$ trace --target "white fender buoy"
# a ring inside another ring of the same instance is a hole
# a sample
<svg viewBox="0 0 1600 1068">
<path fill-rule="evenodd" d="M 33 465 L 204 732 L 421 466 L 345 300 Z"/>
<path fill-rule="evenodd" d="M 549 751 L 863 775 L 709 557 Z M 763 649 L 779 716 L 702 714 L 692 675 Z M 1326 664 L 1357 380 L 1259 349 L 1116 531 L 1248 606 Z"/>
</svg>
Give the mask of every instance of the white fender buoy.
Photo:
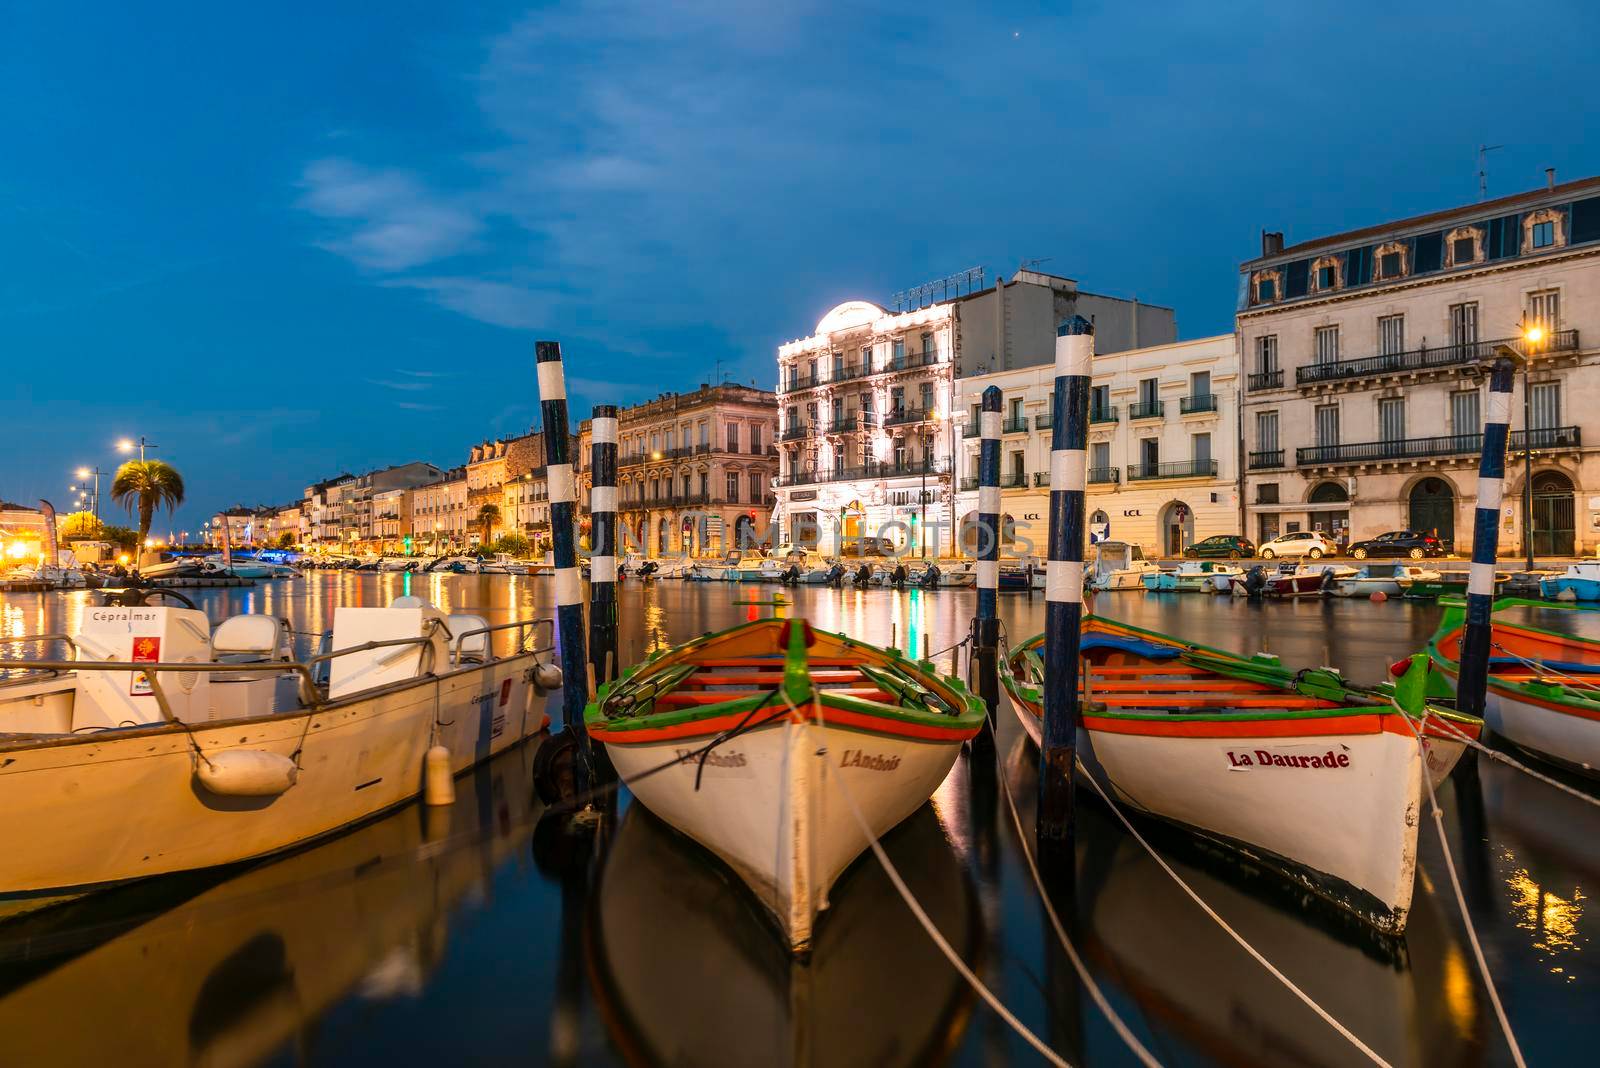
<svg viewBox="0 0 1600 1068">
<path fill-rule="evenodd" d="M 435 745 L 428 750 L 425 756 L 424 779 L 424 800 L 427 805 L 452 805 L 455 799 L 454 782 L 451 766 L 449 750 L 442 745 Z"/>
<path fill-rule="evenodd" d="M 563 675 L 560 667 L 553 663 L 541 663 L 534 668 L 533 682 L 540 689 L 547 692 L 559 689 L 563 684 Z"/>
<path fill-rule="evenodd" d="M 282 794 L 295 784 L 299 769 L 293 760 L 286 756 L 262 750 L 230 750 L 208 755 L 197 763 L 196 775 L 200 782 L 209 792 L 223 796 L 274 796 Z"/>
<path fill-rule="evenodd" d="M 547 692 L 536 685 L 530 683 L 524 687 L 524 735 L 538 733 L 548 728 L 550 721 L 545 709 Z"/>
<path fill-rule="evenodd" d="M 1388 597 L 1387 593 L 1382 590 L 1378 590 L 1371 593 L 1369 600 L 1374 603 L 1381 603 L 1387 601 Z"/>
<path fill-rule="evenodd" d="M 1565 587 L 1558 592 L 1556 600 L 1562 602 L 1576 602 L 1578 598 L 1575 588 L 1570 587 Z"/>
</svg>

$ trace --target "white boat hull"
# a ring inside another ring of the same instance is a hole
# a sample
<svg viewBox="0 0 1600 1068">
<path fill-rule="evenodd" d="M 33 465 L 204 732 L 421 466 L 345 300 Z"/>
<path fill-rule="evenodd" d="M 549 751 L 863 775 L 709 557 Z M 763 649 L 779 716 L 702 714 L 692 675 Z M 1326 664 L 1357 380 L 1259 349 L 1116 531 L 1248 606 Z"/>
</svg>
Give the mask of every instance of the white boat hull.
<svg viewBox="0 0 1600 1068">
<path fill-rule="evenodd" d="M 267 855 L 341 829 L 418 795 L 423 783 L 423 756 L 434 743 L 449 748 L 452 771 L 458 773 L 546 727 L 545 698 L 527 679 L 534 662 L 531 653 L 339 701 L 317 710 L 193 724 L 188 731 L 167 725 L 8 744 L 0 735 L 0 807 L 12 822 L 11 848 L 0 852 L 0 912 L 24 910 L 30 898 L 76 892 L 134 879 L 214 866 Z M 228 752 L 258 751 L 290 758 L 300 748 L 298 779 L 283 794 L 263 797 L 220 797 L 199 785 L 195 747 L 209 759 Z"/>
<path fill-rule="evenodd" d="M 1124 804 L 1223 843 L 1316 892 L 1335 899 L 1387 933 L 1403 932 L 1414 889 L 1423 766 L 1417 739 L 1388 731 L 1320 737 L 1171 737 L 1079 729 L 1079 750 L 1087 769 Z M 1001 700 L 1010 704 L 1036 745 L 1040 739 L 1039 720 L 1015 703 L 1002 687 Z M 1331 754 L 1334 767 L 1279 766 L 1271 758 L 1316 758 L 1320 764 Z"/>
<path fill-rule="evenodd" d="M 1536 698 L 1515 696 L 1496 687 L 1491 683 L 1486 698 L 1484 721 L 1495 733 L 1518 747 L 1591 776 L 1600 776 L 1600 720 L 1592 719 L 1542 703 Z"/>
<path fill-rule="evenodd" d="M 959 753 L 961 741 L 925 741 L 784 720 L 714 748 L 703 766 L 694 759 L 637 781 L 631 788 L 645 807 L 725 860 L 773 914 L 796 951 L 809 947 L 816 914 L 827 907 L 827 895 L 835 880 L 869 844 L 835 776 L 839 777 L 875 837 L 888 831 L 918 809 L 944 780 Z M 624 781 L 704 745 L 703 741 L 688 740 L 606 745 L 607 752 Z"/>
</svg>

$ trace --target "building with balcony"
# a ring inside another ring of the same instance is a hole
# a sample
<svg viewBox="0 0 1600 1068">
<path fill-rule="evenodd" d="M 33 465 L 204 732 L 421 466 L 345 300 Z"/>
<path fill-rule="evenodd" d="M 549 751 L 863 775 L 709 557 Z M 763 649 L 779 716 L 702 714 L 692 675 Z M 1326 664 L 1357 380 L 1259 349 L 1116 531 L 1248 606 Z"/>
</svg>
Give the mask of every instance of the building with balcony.
<svg viewBox="0 0 1600 1068">
<path fill-rule="evenodd" d="M 1241 387 L 1237 351 L 1232 334 L 1117 352 L 1096 352 L 1091 389 L 1086 510 L 1092 527 L 1100 534 L 1141 545 L 1147 555 L 1174 555 L 1199 538 L 1238 532 L 1241 521 L 1237 430 Z M 1041 555 L 1047 542 L 1054 366 L 1036 366 L 957 379 L 960 403 L 956 418 L 962 443 L 957 498 L 958 529 L 966 529 L 977 512 L 979 414 L 982 393 L 992 384 L 1002 391 L 1001 487 L 1002 525 L 1011 553 Z"/>
<path fill-rule="evenodd" d="M 1241 265 L 1237 334 L 1245 373 L 1244 409 L 1246 533 L 1259 541 L 1286 531 L 1317 528 L 1344 542 L 1404 528 L 1435 532 L 1464 555 L 1470 550 L 1487 366 L 1502 345 L 1530 360 L 1517 380 L 1500 545 L 1504 554 L 1521 551 L 1526 450 L 1532 448 L 1533 547 L 1541 556 L 1586 552 L 1600 541 L 1600 476 L 1600 428 L 1586 418 L 1600 387 L 1600 178 L 1591 178 L 1320 238 L 1285 247 L 1280 233 L 1263 234 L 1262 256 Z M 1523 344 L 1523 328 L 1537 323 L 1544 334 L 1537 346 Z"/>
<path fill-rule="evenodd" d="M 810 336 L 781 345 L 778 351 L 781 471 L 778 494 L 780 522 L 786 538 L 796 541 L 815 539 L 823 552 L 836 552 L 841 541 L 864 536 L 888 537 L 901 547 L 937 556 L 958 552 L 956 465 L 961 449 L 956 413 L 957 378 L 1021 372 L 1053 364 L 1056 326 L 1075 313 L 1096 321 L 1098 338 L 1110 352 L 1175 338 L 1172 309 L 1080 292 L 1072 279 L 1021 270 L 1010 280 L 909 311 L 890 311 L 868 301 L 849 301 L 828 311 Z"/>
<path fill-rule="evenodd" d="M 414 546 L 440 555 L 466 548 L 468 533 L 466 467 L 458 467 L 447 472 L 440 478 L 413 488 L 411 504 Z"/>
<path fill-rule="evenodd" d="M 663 394 L 652 400 L 618 410 L 618 495 L 619 535 L 623 549 L 653 556 L 671 554 L 717 555 L 737 546 L 767 541 L 773 504 L 773 484 L 778 472 L 776 396 L 773 392 L 724 382 L 720 385 L 703 384 L 692 392 Z M 574 463 L 580 509 L 580 535 L 588 535 L 591 480 L 592 421 L 580 423 Z"/>
</svg>

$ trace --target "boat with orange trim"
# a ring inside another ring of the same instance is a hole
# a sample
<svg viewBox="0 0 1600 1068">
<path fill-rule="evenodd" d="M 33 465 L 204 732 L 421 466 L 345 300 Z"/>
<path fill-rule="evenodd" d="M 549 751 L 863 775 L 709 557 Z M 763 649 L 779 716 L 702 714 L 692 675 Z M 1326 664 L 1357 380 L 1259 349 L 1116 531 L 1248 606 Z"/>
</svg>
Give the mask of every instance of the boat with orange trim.
<svg viewBox="0 0 1600 1068">
<path fill-rule="evenodd" d="M 1413 893 L 1423 774 L 1442 781 L 1465 749 L 1460 735 L 1475 737 L 1481 724 L 1471 717 L 1425 705 L 1427 663 L 1420 654 L 1391 694 L 1354 687 L 1329 668 L 1290 671 L 1271 656 L 1243 657 L 1099 617 L 1087 617 L 1081 637 L 1083 699 L 1078 748 L 1088 773 L 1124 803 L 1229 847 L 1389 934 L 1403 933 Z M 1042 733 L 1043 635 L 1025 642 L 1007 657 L 1001 693 L 1036 744 Z"/>
<path fill-rule="evenodd" d="M 590 737 L 604 746 L 619 775 L 646 808 L 726 861 L 772 914 L 793 952 L 808 952 L 817 914 L 826 908 L 832 884 L 869 844 L 856 812 L 874 836 L 882 835 L 921 807 L 947 775 L 963 744 L 983 725 L 983 705 L 954 676 L 941 676 L 929 666 L 845 636 L 813 629 L 803 621 L 763 619 L 699 638 L 653 658 L 601 688 L 584 713 Z"/>
<path fill-rule="evenodd" d="M 1600 778 L 1600 640 L 1546 629 L 1530 623 L 1494 618 L 1504 611 L 1520 608 L 1591 614 L 1597 609 L 1518 598 L 1503 598 L 1493 602 L 1485 720 L 1492 731 L 1517 747 L 1592 778 Z M 1434 666 L 1453 689 L 1459 673 L 1460 644 L 1465 627 L 1465 602 L 1457 598 L 1440 600 L 1445 610 L 1427 651 Z"/>
</svg>

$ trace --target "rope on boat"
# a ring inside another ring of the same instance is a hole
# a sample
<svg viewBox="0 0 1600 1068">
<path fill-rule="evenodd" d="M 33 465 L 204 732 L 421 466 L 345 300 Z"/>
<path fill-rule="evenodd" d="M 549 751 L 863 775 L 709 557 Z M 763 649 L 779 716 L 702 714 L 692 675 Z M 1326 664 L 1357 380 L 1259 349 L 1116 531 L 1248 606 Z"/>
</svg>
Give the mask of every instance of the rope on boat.
<svg viewBox="0 0 1600 1068">
<path fill-rule="evenodd" d="M 1421 775 L 1427 788 L 1433 820 L 1458 908 L 1481 976 L 1514 1062 L 1518 1068 L 1527 1068 L 1522 1054 L 1499 996 L 1468 909 L 1453 859 L 1444 825 L 1443 813 L 1430 777 L 1425 766 Z M 1407 725 L 1418 742 L 1419 752 L 1426 746 L 1423 737 L 1411 717 L 1392 696 L 1391 703 Z"/>
<path fill-rule="evenodd" d="M 1005 1006 L 993 992 L 961 958 L 911 892 L 864 817 L 842 776 L 835 775 L 828 761 L 824 759 L 820 762 L 826 776 L 837 785 L 870 848 L 904 902 L 927 934 L 959 974 L 1003 1021 L 1050 1063 L 1058 1068 L 1072 1068 L 1071 1063 L 1054 1051 Z M 815 725 L 821 722 L 819 704 L 814 718 L 808 716 L 803 719 L 808 731 L 815 731 Z M 825 737 L 818 742 L 817 756 L 825 756 L 828 752 Z M 785 700 L 791 710 L 800 712 L 786 693 Z"/>
<path fill-rule="evenodd" d="M 1057 937 L 1073 967 L 1089 991 L 1092 998 L 1118 1035 L 1137 1059 L 1150 1068 L 1160 1068 L 1160 1063 L 1139 1040 L 1111 1005 L 1085 965 L 1069 938 L 1043 883 L 1033 852 L 1029 847 L 1007 776 L 999 754 L 999 748 L 995 747 L 994 757 L 1000 782 L 1003 786 L 1009 812 L 1033 881 Z"/>
<path fill-rule="evenodd" d="M 1255 948 L 1204 901 L 1168 864 L 1138 831 L 1119 806 L 1109 796 L 1079 758 L 1076 765 L 1128 831 L 1146 850 L 1157 863 L 1201 909 L 1242 948 L 1275 978 L 1333 1029 L 1376 1064 L 1388 1068 L 1393 1067 L 1304 991 Z"/>
<path fill-rule="evenodd" d="M 1440 717 L 1428 717 L 1431 723 L 1446 730 L 1455 738 L 1473 749 L 1526 774 L 1577 799 L 1593 806 L 1600 807 L 1600 799 L 1553 778 L 1495 748 L 1488 746 L 1464 733 L 1453 723 Z"/>
<path fill-rule="evenodd" d="M 1498 643 L 1492 643 L 1492 648 L 1498 650 L 1507 656 L 1540 673 L 1560 680 L 1564 683 L 1580 689 L 1593 690 L 1597 688 L 1596 680 L 1579 678 L 1553 667 L 1549 663 L 1528 658 Z"/>
</svg>

